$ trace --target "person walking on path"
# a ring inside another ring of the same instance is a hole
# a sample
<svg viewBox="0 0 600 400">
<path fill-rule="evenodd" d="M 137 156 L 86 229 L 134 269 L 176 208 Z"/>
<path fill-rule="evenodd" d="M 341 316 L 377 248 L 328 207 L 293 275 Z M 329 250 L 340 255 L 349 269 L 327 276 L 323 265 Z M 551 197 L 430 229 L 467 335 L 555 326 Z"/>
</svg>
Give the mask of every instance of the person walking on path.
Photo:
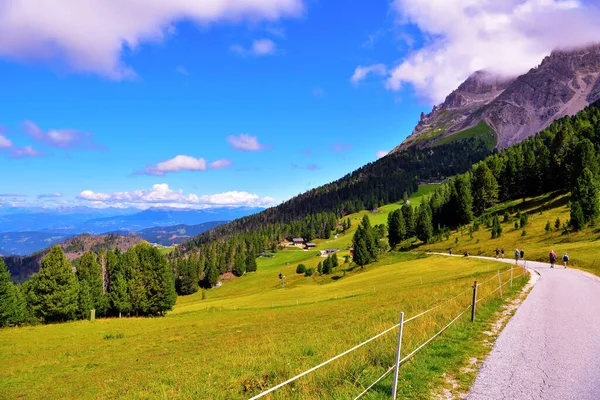
<svg viewBox="0 0 600 400">
<path fill-rule="evenodd" d="M 520 250 L 520 254 L 521 260 L 525 261 L 524 260 L 524 250 Z"/>
<path fill-rule="evenodd" d="M 565 270 L 567 268 L 567 264 L 569 260 L 569 257 L 566 252 L 565 252 L 562 258 L 564 265 Z"/>
<path fill-rule="evenodd" d="M 500 250 L 497 248 L 495 250 L 496 259 L 500 258 L 499 257 Z"/>
<path fill-rule="evenodd" d="M 505 258 L 505 251 L 503 247 L 501 250 L 501 254 L 503 259 Z"/>
<path fill-rule="evenodd" d="M 515 257 L 515 261 L 518 266 L 518 262 L 520 254 L 520 253 L 518 249 L 515 249 L 514 255 Z"/>
<path fill-rule="evenodd" d="M 557 256 L 553 249 L 549 254 L 549 258 L 551 266 L 551 268 L 554 268 L 554 265 L 556 261 Z"/>
</svg>

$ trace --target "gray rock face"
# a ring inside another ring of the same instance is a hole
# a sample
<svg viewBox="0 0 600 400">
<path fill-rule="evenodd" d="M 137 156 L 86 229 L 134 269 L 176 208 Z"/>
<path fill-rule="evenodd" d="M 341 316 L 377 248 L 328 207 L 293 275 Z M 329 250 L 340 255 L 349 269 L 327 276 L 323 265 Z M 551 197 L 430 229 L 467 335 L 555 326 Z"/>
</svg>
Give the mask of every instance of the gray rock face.
<svg viewBox="0 0 600 400">
<path fill-rule="evenodd" d="M 574 115 L 591 103 L 600 99 L 600 45 L 596 44 L 585 48 L 569 51 L 556 51 L 544 59 L 539 66 L 516 78 L 502 77 L 486 71 L 475 72 L 439 105 L 434 107 L 430 114 L 423 115 L 413 132 L 402 144 L 392 151 L 398 151 L 414 146 L 424 147 L 431 146 L 441 139 L 484 122 L 492 128 L 497 134 L 499 148 L 504 148 L 519 142 L 545 128 L 555 120 L 568 115 Z"/>
</svg>

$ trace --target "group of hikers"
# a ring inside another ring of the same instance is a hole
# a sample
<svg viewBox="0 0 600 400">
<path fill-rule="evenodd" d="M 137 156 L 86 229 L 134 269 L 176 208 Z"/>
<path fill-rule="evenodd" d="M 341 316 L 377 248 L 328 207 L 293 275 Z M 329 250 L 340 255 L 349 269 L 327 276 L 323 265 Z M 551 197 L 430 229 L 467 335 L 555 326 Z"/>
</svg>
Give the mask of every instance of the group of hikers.
<svg viewBox="0 0 600 400">
<path fill-rule="evenodd" d="M 523 249 L 519 250 L 520 249 L 515 249 L 514 253 L 515 261 L 518 264 L 519 259 L 524 260 L 525 253 Z M 549 257 L 551 268 L 554 268 L 557 259 L 557 255 L 554 250 L 550 250 Z M 500 259 L 500 255 L 504 260 L 505 256 L 505 249 L 503 248 L 500 249 L 496 248 L 495 251 L 496 259 Z M 569 255 L 565 252 L 562 258 L 563 263 L 566 270 L 569 259 Z M 454 253 L 451 247 L 449 251 L 450 256 Z M 465 258 L 469 256 L 468 251 L 464 253 Z"/>
</svg>

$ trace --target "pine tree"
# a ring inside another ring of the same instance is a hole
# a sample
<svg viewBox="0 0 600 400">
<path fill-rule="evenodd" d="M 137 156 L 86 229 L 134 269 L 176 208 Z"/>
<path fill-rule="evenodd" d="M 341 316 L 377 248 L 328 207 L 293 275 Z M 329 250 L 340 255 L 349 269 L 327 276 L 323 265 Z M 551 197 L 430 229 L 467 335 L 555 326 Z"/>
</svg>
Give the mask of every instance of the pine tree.
<svg viewBox="0 0 600 400">
<path fill-rule="evenodd" d="M 12 326 L 23 322 L 24 316 L 24 309 L 19 297 L 18 291 L 14 284 L 10 280 L 10 274 L 2 258 L 0 256 L 0 327 Z"/>
<path fill-rule="evenodd" d="M 498 199 L 498 184 L 496 179 L 486 163 L 483 162 L 476 165 L 474 172 L 472 188 L 473 196 L 473 209 L 477 215 L 481 215 L 485 210 L 487 208 L 495 203 Z"/>
<path fill-rule="evenodd" d="M 600 211 L 599 192 L 598 185 L 596 177 L 589 168 L 585 167 L 575 182 L 573 189 L 571 198 L 573 202 L 577 204 L 581 209 L 584 224 L 595 221 Z M 573 207 L 571 210 L 572 217 L 570 218 L 573 219 Z"/>
<path fill-rule="evenodd" d="M 321 262 L 318 263 L 317 272 L 320 274 L 324 273 L 323 272 L 323 263 Z"/>
<path fill-rule="evenodd" d="M 582 208 L 579 202 L 575 201 L 571 201 L 570 210 L 570 219 L 569 223 L 571 227 L 572 227 L 574 231 L 578 231 L 584 228 L 586 223 L 584 213 Z"/>
<path fill-rule="evenodd" d="M 241 252 L 237 251 L 234 260 L 233 272 L 236 276 L 240 277 L 243 276 L 246 271 L 246 263 L 244 255 Z"/>
<path fill-rule="evenodd" d="M 31 294 L 30 300 L 32 309 L 36 317 L 46 322 L 60 322 L 74 319 L 79 308 L 79 287 L 77 278 L 61 247 L 55 245 L 50 251 L 42 260 L 41 267 L 38 273 L 33 275 L 30 294 Z"/>
<path fill-rule="evenodd" d="M 117 312 L 120 319 L 123 313 L 129 313 L 131 310 L 131 305 L 129 297 L 128 287 L 126 279 L 123 276 L 121 272 L 117 272 L 117 273 L 111 276 L 111 291 L 109 295 L 111 306 L 111 308 Z"/>
<path fill-rule="evenodd" d="M 79 305 L 78 314 L 81 319 L 85 319 L 89 318 L 91 309 L 94 309 L 94 300 L 90 286 L 87 281 L 84 280 L 79 282 Z"/>
<path fill-rule="evenodd" d="M 403 205 L 401 209 L 406 229 L 406 236 L 402 239 L 407 239 L 415 236 L 414 215 L 413 211 L 412 206 L 408 205 Z"/>
<path fill-rule="evenodd" d="M 332 264 L 332 268 L 337 268 L 339 266 L 339 262 L 338 257 L 336 253 L 334 253 L 331 257 Z"/>
<path fill-rule="evenodd" d="M 326 275 L 331 273 L 332 269 L 332 265 L 331 258 L 329 257 L 327 257 L 322 264 L 322 273 Z"/>
<path fill-rule="evenodd" d="M 356 231 L 353 238 L 353 249 L 354 247 L 353 256 L 353 261 L 358 265 L 362 267 L 370 263 L 371 261 L 371 257 L 367 245 L 367 240 L 364 233 L 364 229 L 360 225 Z"/>
<path fill-rule="evenodd" d="M 432 239 L 433 235 L 433 230 L 431 213 L 427 202 L 423 201 L 419 207 L 417 215 L 416 224 L 415 222 L 416 235 L 418 239 L 425 243 L 429 243 Z"/>
<path fill-rule="evenodd" d="M 85 297 L 85 303 L 80 303 L 80 307 L 87 307 L 85 308 L 80 308 L 80 315 L 85 316 L 89 315 L 90 309 L 95 309 L 96 315 L 100 316 L 105 315 L 108 307 L 107 299 L 103 291 L 103 283 L 101 266 L 97 261 L 96 256 L 90 251 L 83 254 L 77 267 L 77 275 L 80 285 L 81 290 L 86 290 L 86 293 L 80 293 L 80 299 L 88 295 L 90 299 L 89 303 Z"/>
<path fill-rule="evenodd" d="M 148 244 L 142 243 L 134 247 L 138 257 L 141 271 L 143 271 L 143 278 L 145 289 L 146 304 L 145 311 L 145 315 L 164 315 L 167 311 L 171 310 L 176 301 L 176 296 L 173 274 L 165 257 L 161 254 L 157 248 L 149 246 Z"/>
<path fill-rule="evenodd" d="M 256 272 L 257 268 L 256 256 L 253 252 L 249 251 L 248 252 L 246 258 L 246 271 L 249 272 Z"/>
<path fill-rule="evenodd" d="M 405 221 L 399 208 L 388 215 L 388 238 L 389 244 L 392 249 L 396 247 L 406 236 L 406 230 Z"/>
<path fill-rule="evenodd" d="M 365 241 L 368 253 L 369 263 L 373 262 L 377 260 L 378 245 L 375 232 L 372 226 L 371 226 L 369 217 L 366 215 L 364 215 L 361 222 L 360 226 L 362 229 L 363 237 Z"/>
<path fill-rule="evenodd" d="M 219 277 L 219 273 L 217 265 L 217 257 L 215 252 L 213 248 L 210 255 L 207 257 L 206 264 L 205 270 L 206 268 L 206 284 L 208 288 L 212 288 L 218 283 Z"/>
<path fill-rule="evenodd" d="M 492 238 L 496 238 L 500 237 L 502 233 L 502 229 L 499 218 L 496 214 L 493 219 L 491 234 L 492 234 Z"/>
<path fill-rule="evenodd" d="M 457 177 L 454 182 L 450 203 L 454 205 L 454 214 L 455 223 L 459 225 L 469 224 L 473 217 L 473 198 L 471 190 L 471 184 L 467 175 L 466 174 Z"/>
</svg>

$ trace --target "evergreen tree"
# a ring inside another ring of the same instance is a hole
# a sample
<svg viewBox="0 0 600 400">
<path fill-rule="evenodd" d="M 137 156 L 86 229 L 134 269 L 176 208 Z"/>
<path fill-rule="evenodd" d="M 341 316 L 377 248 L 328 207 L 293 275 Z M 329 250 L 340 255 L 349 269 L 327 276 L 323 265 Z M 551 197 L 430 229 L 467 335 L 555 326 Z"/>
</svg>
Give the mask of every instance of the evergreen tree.
<svg viewBox="0 0 600 400">
<path fill-rule="evenodd" d="M 97 261 L 95 255 L 90 250 L 83 254 L 77 267 L 77 275 L 80 286 L 80 315 L 84 317 L 88 317 L 90 309 L 95 309 L 96 315 L 99 316 L 105 315 L 108 307 L 107 299 L 103 291 L 103 282 L 101 266 Z M 89 296 L 89 302 L 86 297 Z"/>
<path fill-rule="evenodd" d="M 569 222 L 574 231 L 578 231 L 584 228 L 586 223 L 584 213 L 582 208 L 579 202 L 575 201 L 571 201 L 570 210 L 570 220 Z"/>
<path fill-rule="evenodd" d="M 406 236 L 406 230 L 405 221 L 399 208 L 388 215 L 388 238 L 389 244 L 392 249 L 396 247 Z"/>
<path fill-rule="evenodd" d="M 339 262 L 338 257 L 336 253 L 334 253 L 331 257 L 332 264 L 332 268 L 337 268 L 339 266 Z"/>
<path fill-rule="evenodd" d="M 575 182 L 571 197 L 573 202 L 578 204 L 582 212 L 584 224 L 595 221 L 600 211 L 599 192 L 597 180 L 591 170 L 585 167 Z M 573 217 L 573 208 L 571 213 Z"/>
<path fill-rule="evenodd" d="M 111 291 L 109 295 L 110 302 L 111 304 L 111 308 L 117 312 L 120 319 L 123 313 L 128 314 L 131 310 L 131 306 L 128 289 L 128 285 L 126 280 L 121 272 L 117 272 L 111 276 Z"/>
<path fill-rule="evenodd" d="M 217 283 L 219 279 L 219 272 L 217 266 L 217 258 L 216 254 L 213 250 L 207 258 L 206 265 L 206 278 L 205 276 L 207 287 L 210 288 L 214 287 Z"/>
<path fill-rule="evenodd" d="M 0 256 L 0 327 L 12 326 L 23 322 L 24 316 L 24 311 L 23 304 L 20 300 L 17 288 L 15 286 L 10 280 L 10 273 L 2 258 Z"/>
<path fill-rule="evenodd" d="M 496 214 L 493 219 L 491 234 L 492 234 L 492 238 L 496 238 L 500 237 L 502 233 L 502 229 L 499 218 Z"/>
<path fill-rule="evenodd" d="M 377 259 L 378 246 L 376 234 L 372 226 L 371 226 L 369 217 L 366 215 L 364 215 L 361 222 L 360 226 L 362 229 L 362 233 L 367 247 L 369 263 L 376 261 Z"/>
<path fill-rule="evenodd" d="M 485 162 L 477 164 L 474 170 L 472 189 L 473 195 L 473 208 L 477 215 L 481 215 L 487 208 L 495 203 L 498 199 L 498 183 L 492 172 Z"/>
<path fill-rule="evenodd" d="M 414 218 L 412 206 L 404 204 L 401 208 L 401 210 L 403 217 L 406 229 L 406 236 L 402 239 L 407 239 L 412 237 L 416 235 L 414 223 Z"/>
<path fill-rule="evenodd" d="M 423 201 L 419 207 L 415 224 L 416 234 L 417 238 L 423 242 L 428 243 L 432 240 L 433 234 L 432 218 L 430 210 L 427 202 Z"/>
<path fill-rule="evenodd" d="M 79 287 L 77 278 L 73 271 L 72 267 L 60 246 L 54 246 L 50 251 L 42 260 L 40 269 L 38 273 L 33 275 L 30 293 L 31 296 L 29 300 L 33 311 L 36 317 L 46 322 L 61 322 L 74 319 L 79 308 Z"/>
<path fill-rule="evenodd" d="M 354 247 L 353 256 L 353 261 L 358 265 L 362 267 L 370 263 L 371 261 L 371 257 L 369 251 L 368 252 L 367 240 L 365 236 L 364 230 L 362 226 L 359 226 L 356 231 L 353 238 L 353 249 Z"/>
<path fill-rule="evenodd" d="M 142 311 L 146 315 L 164 315 L 166 311 L 171 310 L 176 301 L 176 294 L 173 275 L 166 258 L 160 253 L 158 249 L 145 243 L 133 247 L 138 259 L 140 269 L 143 273 L 141 278 L 144 284 L 145 306 Z"/>
<path fill-rule="evenodd" d="M 317 272 L 320 274 L 324 273 L 323 272 L 323 263 L 321 262 L 318 263 Z"/>
<path fill-rule="evenodd" d="M 473 217 L 473 198 L 471 190 L 471 184 L 468 176 L 465 174 L 457 177 L 454 181 L 453 189 L 450 202 L 455 205 L 453 214 L 454 216 L 456 225 L 462 225 L 469 224 Z"/>
<path fill-rule="evenodd" d="M 329 257 L 327 257 L 322 264 L 322 273 L 326 275 L 331 273 L 332 269 L 332 265 L 331 258 Z"/>
<path fill-rule="evenodd" d="M 249 272 L 256 272 L 257 268 L 256 256 L 253 252 L 249 251 L 247 252 L 246 261 L 246 271 Z"/>
<path fill-rule="evenodd" d="M 246 271 L 246 261 L 244 255 L 240 252 L 236 252 L 234 264 L 233 271 L 234 274 L 239 277 L 243 276 Z"/>
</svg>

